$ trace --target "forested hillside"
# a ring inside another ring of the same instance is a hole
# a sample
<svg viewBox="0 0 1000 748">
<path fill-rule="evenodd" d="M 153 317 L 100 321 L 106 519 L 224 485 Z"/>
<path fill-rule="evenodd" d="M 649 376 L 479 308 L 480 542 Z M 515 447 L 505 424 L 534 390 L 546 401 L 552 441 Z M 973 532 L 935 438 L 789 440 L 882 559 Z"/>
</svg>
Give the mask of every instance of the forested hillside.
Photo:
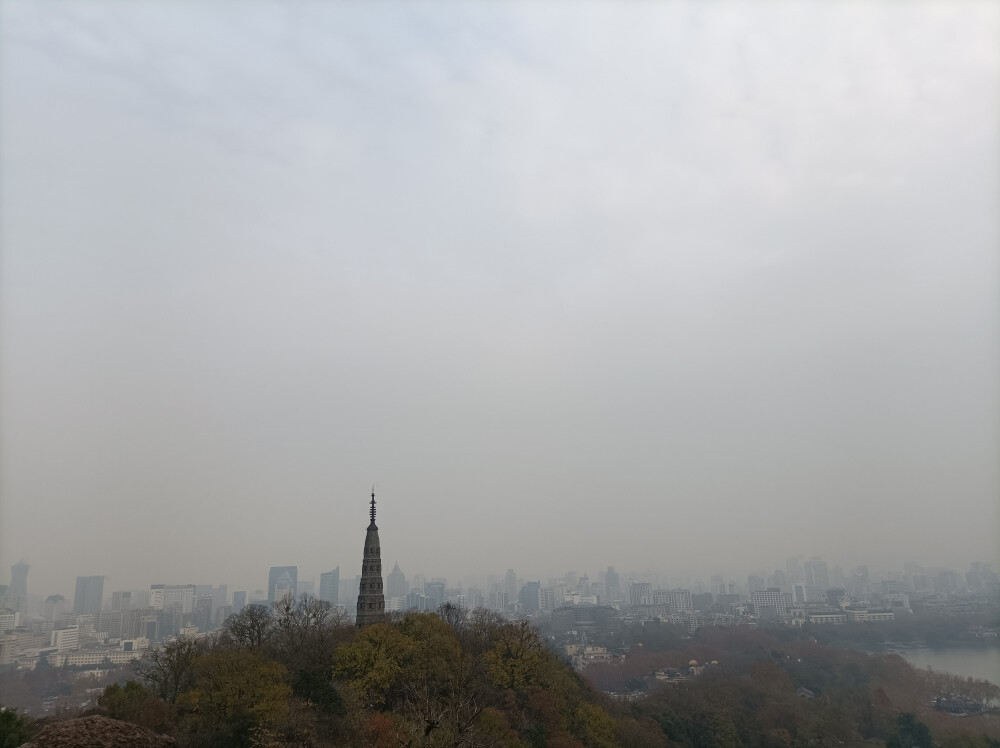
<svg viewBox="0 0 1000 748">
<path fill-rule="evenodd" d="M 690 641 L 650 633 L 650 647 L 637 647 L 621 663 L 593 665 L 580 676 L 548 648 L 528 621 L 509 621 L 486 609 L 466 613 L 446 606 L 437 613 L 409 613 L 387 623 L 356 629 L 329 605 L 307 598 L 271 612 L 252 606 L 229 618 L 221 634 L 211 640 L 180 639 L 154 651 L 138 663 L 130 681 L 111 685 L 99 699 L 97 712 L 172 736 L 182 746 L 350 746 L 384 748 L 406 746 L 595 748 L 612 747 L 767 748 L 885 744 L 893 748 L 999 748 L 1000 727 L 994 714 L 958 718 L 933 710 L 931 700 L 936 694 L 959 694 L 990 707 L 1000 695 L 996 686 L 917 672 L 900 658 L 836 649 L 811 642 L 780 642 L 764 633 L 736 629 L 706 630 Z M 6 711 L 0 730 L 0 746 L 19 745 L 52 718 L 34 722 Z M 657 671 L 687 672 L 691 660 L 711 665 L 663 684 L 651 675 Z M 624 691 L 627 683 L 646 680 L 648 691 L 633 698 L 612 697 L 603 691 Z"/>
</svg>

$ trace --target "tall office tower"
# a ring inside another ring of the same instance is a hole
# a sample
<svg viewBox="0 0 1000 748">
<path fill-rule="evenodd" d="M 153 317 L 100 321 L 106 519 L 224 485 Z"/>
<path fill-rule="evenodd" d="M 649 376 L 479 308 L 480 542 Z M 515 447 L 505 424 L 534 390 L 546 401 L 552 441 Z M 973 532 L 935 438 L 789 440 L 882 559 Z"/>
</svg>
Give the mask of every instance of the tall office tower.
<svg viewBox="0 0 1000 748">
<path fill-rule="evenodd" d="M 11 581 L 6 591 L 2 602 L 4 607 L 24 615 L 27 613 L 27 575 L 29 568 L 28 564 L 20 562 L 11 567 Z"/>
<path fill-rule="evenodd" d="M 278 567 L 271 567 L 269 572 L 268 595 L 268 606 L 273 607 L 276 601 L 280 601 L 287 596 L 295 598 L 297 594 L 297 566 L 282 566 Z"/>
<path fill-rule="evenodd" d="M 213 598 L 211 594 L 196 597 L 195 608 L 193 612 L 193 621 L 200 631 L 204 632 L 212 630 L 212 624 Z"/>
<path fill-rule="evenodd" d="M 428 599 L 427 610 L 435 610 L 439 607 L 444 604 L 446 598 L 445 595 L 446 582 L 441 580 L 437 580 L 424 583 L 424 594 Z"/>
<path fill-rule="evenodd" d="M 339 603 L 339 566 L 332 571 L 320 574 L 320 586 L 319 599 L 330 603 L 335 606 Z"/>
<path fill-rule="evenodd" d="M 777 587 L 784 592 L 790 591 L 790 585 L 787 580 L 785 572 L 781 570 L 775 570 L 773 574 L 770 578 L 770 582 L 769 586 Z"/>
<path fill-rule="evenodd" d="M 525 611 L 539 611 L 541 604 L 540 587 L 540 583 L 536 581 L 527 581 L 522 587 L 519 593 L 519 601 Z"/>
<path fill-rule="evenodd" d="M 212 589 L 211 594 L 213 598 L 213 609 L 217 610 L 226 606 L 228 602 L 228 584 L 222 584 Z"/>
<path fill-rule="evenodd" d="M 618 601 L 620 598 L 620 585 L 619 576 L 613 566 L 608 566 L 604 580 L 606 596 L 609 601 Z"/>
<path fill-rule="evenodd" d="M 380 544 L 376 522 L 375 494 L 373 489 L 371 496 L 370 521 L 365 537 L 362 572 L 357 601 L 356 626 L 361 627 L 369 624 L 384 622 L 385 604 L 383 590 L 383 581 L 381 573 Z"/>
<path fill-rule="evenodd" d="M 720 575 L 716 574 L 711 576 L 710 581 L 711 591 L 713 595 L 722 594 L 726 594 L 725 583 L 724 578 Z"/>
<path fill-rule="evenodd" d="M 804 564 L 805 580 L 805 584 L 825 590 L 829 589 L 830 585 L 830 581 L 827 563 L 818 557 L 814 557 Z"/>
<path fill-rule="evenodd" d="M 111 610 L 116 611 L 123 611 L 132 609 L 131 601 L 132 595 L 131 591 L 114 591 L 112 594 Z"/>
<path fill-rule="evenodd" d="M 240 612 L 247 605 L 247 591 L 243 590 L 233 591 L 233 609 L 234 613 Z"/>
<path fill-rule="evenodd" d="M 802 566 L 799 557 L 793 557 L 786 559 L 786 568 L 789 583 L 803 582 L 804 578 Z"/>
<path fill-rule="evenodd" d="M 651 583 L 645 582 L 633 582 L 630 586 L 630 604 L 634 606 L 647 606 L 652 604 L 652 587 Z"/>
<path fill-rule="evenodd" d="M 56 594 L 47 597 L 42 606 L 42 614 L 44 619 L 54 625 L 58 622 L 61 623 L 66 611 L 66 604 L 63 596 Z"/>
<path fill-rule="evenodd" d="M 81 614 L 96 614 L 100 612 L 102 603 L 104 576 L 87 576 L 85 577 L 77 577 L 74 604 L 74 613 Z"/>
<path fill-rule="evenodd" d="M 552 588 L 541 588 L 539 591 L 539 599 L 540 611 L 544 613 L 549 613 L 553 611 L 555 607 L 555 600 L 554 593 Z M 485 607 L 485 604 L 478 604 L 473 607 Z"/>
<path fill-rule="evenodd" d="M 517 599 L 518 593 L 517 577 L 514 569 L 508 569 L 506 572 L 504 584 L 504 591 L 507 595 L 508 601 L 513 601 Z"/>
<path fill-rule="evenodd" d="M 389 599 L 400 597 L 405 597 L 408 593 L 408 587 L 405 576 L 399 567 L 398 562 L 394 565 L 393 570 L 388 574 L 386 582 L 386 595 Z"/>
</svg>

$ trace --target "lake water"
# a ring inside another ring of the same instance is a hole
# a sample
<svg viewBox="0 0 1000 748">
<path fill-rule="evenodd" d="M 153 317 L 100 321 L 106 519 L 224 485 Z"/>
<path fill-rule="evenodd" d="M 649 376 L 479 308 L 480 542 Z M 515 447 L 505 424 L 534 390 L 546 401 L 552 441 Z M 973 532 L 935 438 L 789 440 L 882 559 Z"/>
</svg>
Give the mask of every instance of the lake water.
<svg viewBox="0 0 1000 748">
<path fill-rule="evenodd" d="M 1000 686 L 1000 647 L 990 646 L 988 647 L 946 647 L 937 649 L 927 648 L 892 648 L 887 651 L 900 655 L 912 665 L 919 668 L 928 668 L 960 676 L 987 680 Z"/>
</svg>

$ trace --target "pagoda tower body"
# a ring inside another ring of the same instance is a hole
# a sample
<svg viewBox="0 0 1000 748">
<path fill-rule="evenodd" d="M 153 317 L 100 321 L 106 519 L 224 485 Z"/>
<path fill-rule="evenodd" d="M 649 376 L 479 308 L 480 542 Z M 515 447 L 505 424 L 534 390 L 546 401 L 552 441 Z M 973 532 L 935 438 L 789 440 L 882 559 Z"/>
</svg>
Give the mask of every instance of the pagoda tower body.
<svg viewBox="0 0 1000 748">
<path fill-rule="evenodd" d="M 378 528 L 375 522 L 375 495 L 373 490 L 371 497 L 371 520 L 367 530 L 364 548 L 363 564 L 358 597 L 356 623 L 358 627 L 383 622 L 385 617 L 385 608 Z"/>
</svg>

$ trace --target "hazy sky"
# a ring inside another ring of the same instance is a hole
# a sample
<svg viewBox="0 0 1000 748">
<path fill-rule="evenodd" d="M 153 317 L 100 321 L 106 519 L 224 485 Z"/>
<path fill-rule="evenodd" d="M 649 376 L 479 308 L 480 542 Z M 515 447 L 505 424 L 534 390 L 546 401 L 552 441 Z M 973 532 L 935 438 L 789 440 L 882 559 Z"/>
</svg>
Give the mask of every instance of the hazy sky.
<svg viewBox="0 0 1000 748">
<path fill-rule="evenodd" d="M 359 574 L 370 484 L 377 483 L 383 560 L 429 576 L 516 570 L 533 579 L 569 569 L 771 570 L 789 555 L 824 555 L 832 562 L 955 564 L 1000 556 L 1000 3 L 936 3 L 86 2 L 7 0 L 0 5 L 0 458 L 0 583 L 21 557 L 30 563 L 30 591 L 72 593 L 75 575 L 107 574 L 107 591 L 162 582 L 264 587 L 270 565 L 297 564 L 304 579 L 340 564 L 342 576 Z"/>
</svg>

